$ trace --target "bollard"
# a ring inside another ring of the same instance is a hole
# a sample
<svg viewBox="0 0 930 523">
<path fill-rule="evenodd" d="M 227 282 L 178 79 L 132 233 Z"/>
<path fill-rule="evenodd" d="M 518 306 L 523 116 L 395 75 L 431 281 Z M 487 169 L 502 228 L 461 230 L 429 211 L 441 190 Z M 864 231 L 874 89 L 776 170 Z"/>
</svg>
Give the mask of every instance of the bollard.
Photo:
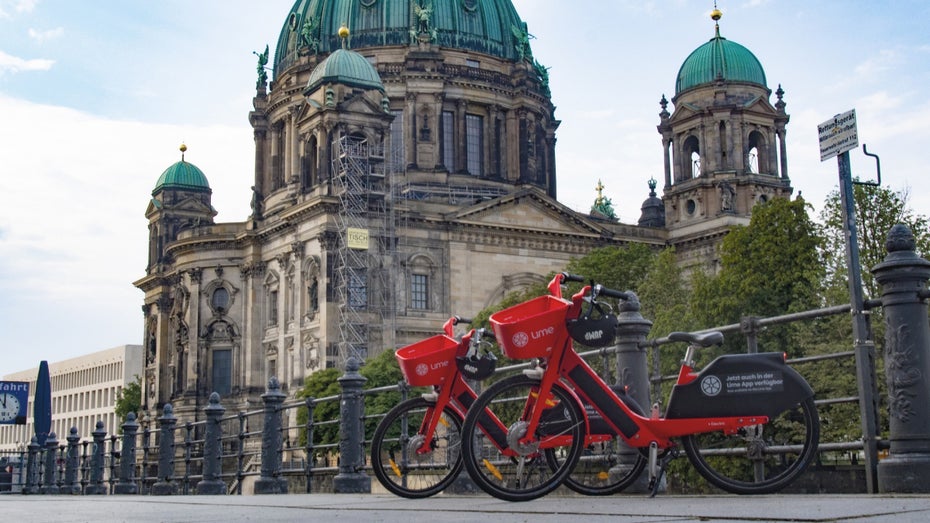
<svg viewBox="0 0 930 523">
<path fill-rule="evenodd" d="M 59 494 L 60 490 L 57 484 L 56 471 L 58 448 L 58 441 L 55 432 L 50 432 L 45 443 L 45 470 L 43 478 L 43 484 L 39 491 L 40 494 Z"/>
<path fill-rule="evenodd" d="M 38 483 L 38 455 L 40 447 L 37 437 L 33 436 L 27 448 L 26 479 L 24 487 L 22 491 L 23 494 L 39 494 Z"/>
<path fill-rule="evenodd" d="M 256 482 L 254 488 L 254 494 L 272 494 L 287 493 L 287 485 L 286 480 L 280 477 L 282 458 L 282 437 L 281 430 L 282 422 L 279 408 L 287 396 L 281 392 L 278 379 L 273 375 L 269 380 L 266 393 L 261 396 L 264 404 L 264 421 L 262 437 L 261 476 Z"/>
<path fill-rule="evenodd" d="M 97 495 L 106 494 L 107 490 L 104 484 L 105 454 L 105 440 L 107 433 L 104 429 L 104 425 L 102 421 L 97 421 L 95 430 L 92 432 L 93 442 L 92 452 L 90 458 L 90 483 L 85 490 L 85 494 L 92 495 Z"/>
<path fill-rule="evenodd" d="M 135 473 L 136 451 L 136 439 L 139 428 L 139 424 L 136 421 L 136 414 L 133 412 L 128 412 L 126 421 L 121 427 L 123 432 L 120 456 L 120 471 L 119 480 L 114 489 L 114 494 L 127 494 L 131 495 L 138 494 L 138 487 L 136 483 Z"/>
<path fill-rule="evenodd" d="M 637 296 L 631 292 L 631 299 L 619 302 L 618 325 L 616 339 L 617 350 L 616 363 L 616 385 L 625 387 L 627 394 L 645 409 L 650 409 L 650 390 L 649 373 L 646 347 L 641 347 L 652 326 L 652 322 L 642 316 L 640 303 Z M 620 460 L 624 464 L 633 464 L 637 458 L 638 451 L 624 445 Z M 648 492 L 648 477 L 644 473 L 638 482 L 628 488 L 628 492 Z M 644 414 L 649 415 L 648 410 Z"/>
<path fill-rule="evenodd" d="M 206 415 L 206 423 L 204 440 L 203 463 L 203 477 L 196 487 L 196 494 L 201 495 L 215 495 L 226 494 L 226 483 L 221 479 L 222 467 L 222 432 L 220 423 L 225 410 L 220 403 L 219 393 L 214 392 L 209 396 L 209 405 L 203 409 Z"/>
<path fill-rule="evenodd" d="M 80 463 L 80 457 L 79 446 L 80 438 L 77 427 L 72 427 L 69 432 L 66 438 L 68 443 L 67 447 L 66 464 L 64 483 L 61 489 L 61 493 L 68 494 L 81 494 L 82 489 L 78 479 L 78 474 Z"/>
<path fill-rule="evenodd" d="M 177 484 L 173 481 L 175 450 L 175 443 L 174 432 L 177 419 L 173 414 L 173 406 L 169 403 L 164 406 L 162 416 L 159 421 L 158 476 L 157 481 L 152 485 L 150 494 L 155 495 L 173 495 L 177 493 Z"/>
<path fill-rule="evenodd" d="M 365 463 L 364 440 L 364 398 L 362 388 L 367 379 L 358 372 L 360 365 L 355 356 L 350 356 L 346 363 L 346 373 L 337 380 L 341 386 L 340 419 L 340 440 L 339 447 L 340 453 L 339 472 L 333 479 L 334 493 L 371 493 L 371 478 L 363 472 Z"/>
<path fill-rule="evenodd" d="M 906 226 L 899 224 L 891 228 L 885 245 L 889 255 L 871 270 L 876 280 L 882 287 L 882 303 L 885 320 L 885 371 L 889 397 L 889 414 L 890 446 L 889 457 L 878 463 L 878 479 L 879 493 L 930 493 L 930 391 L 930 324 L 928 324 L 927 281 L 930 277 L 930 262 L 919 257 L 915 251 L 916 242 L 912 233 Z"/>
</svg>

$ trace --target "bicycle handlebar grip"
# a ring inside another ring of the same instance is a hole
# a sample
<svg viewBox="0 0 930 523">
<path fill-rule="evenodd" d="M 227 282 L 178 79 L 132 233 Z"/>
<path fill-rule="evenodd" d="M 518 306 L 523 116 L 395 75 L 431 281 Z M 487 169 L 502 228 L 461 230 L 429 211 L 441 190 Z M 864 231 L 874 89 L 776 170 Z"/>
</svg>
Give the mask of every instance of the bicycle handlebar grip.
<svg viewBox="0 0 930 523">
<path fill-rule="evenodd" d="M 454 316 L 454 325 L 457 325 L 461 323 L 471 324 L 474 320 L 470 318 L 465 318 L 458 316 Z"/>
<path fill-rule="evenodd" d="M 596 285 L 596 294 L 598 295 L 605 296 L 622 300 L 630 300 L 632 297 L 632 293 L 627 291 L 620 291 L 612 289 L 600 285 Z"/>
<path fill-rule="evenodd" d="M 573 274 L 565 272 L 562 272 L 562 282 L 575 282 L 584 283 L 587 279 L 582 276 Z"/>
</svg>

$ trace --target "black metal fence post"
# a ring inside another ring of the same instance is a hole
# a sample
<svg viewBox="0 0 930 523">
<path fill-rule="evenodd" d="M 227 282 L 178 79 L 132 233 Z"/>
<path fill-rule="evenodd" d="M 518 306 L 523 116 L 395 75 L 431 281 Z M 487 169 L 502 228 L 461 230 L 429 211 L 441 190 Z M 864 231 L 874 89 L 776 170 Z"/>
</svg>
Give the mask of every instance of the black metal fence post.
<svg viewBox="0 0 930 523">
<path fill-rule="evenodd" d="M 173 405 L 165 404 L 162 416 L 159 421 L 158 474 L 157 481 L 151 486 L 151 495 L 173 495 L 177 493 L 177 485 L 174 479 L 174 462 L 176 445 L 174 432 L 177 419 L 173 413 Z"/>
<path fill-rule="evenodd" d="M 64 480 L 64 484 L 62 488 L 62 493 L 73 494 L 81 494 L 82 490 L 79 480 L 80 458 L 79 444 L 80 438 L 77 427 L 72 427 L 66 439 L 68 443 L 67 447 L 66 464 Z"/>
<path fill-rule="evenodd" d="M 340 407 L 340 440 L 339 447 L 340 453 L 339 472 L 333 479 L 334 493 L 371 493 L 371 479 L 364 471 L 365 462 L 364 441 L 364 397 L 362 388 L 367 379 L 359 373 L 360 363 L 354 356 L 350 356 L 346 363 L 346 373 L 337 380 L 342 388 Z"/>
<path fill-rule="evenodd" d="M 883 262 L 871 269 L 877 282 L 882 285 L 882 302 L 886 327 L 885 336 L 885 371 L 889 400 L 890 456 L 878 463 L 878 484 L 880 492 L 897 493 L 930 493 L 930 390 L 930 323 L 928 323 L 927 282 L 930 277 L 930 261 L 920 258 L 915 251 L 916 242 L 912 232 L 905 225 L 897 224 L 890 230 L 886 243 L 887 255 Z"/>
<path fill-rule="evenodd" d="M 281 391 L 278 379 L 273 376 L 269 380 L 267 391 L 261 397 L 264 403 L 264 423 L 262 433 L 261 476 L 256 482 L 254 489 L 254 494 L 274 494 L 287 493 L 287 480 L 280 477 L 282 461 L 282 439 L 281 428 L 282 424 L 280 406 L 286 397 Z"/>
<path fill-rule="evenodd" d="M 139 425 L 136 421 L 136 414 L 133 412 L 128 412 L 126 420 L 122 426 L 123 433 L 120 454 L 120 469 L 119 482 L 115 485 L 114 494 L 138 494 L 138 487 L 135 476 L 136 454 L 136 441 Z"/>
<path fill-rule="evenodd" d="M 42 494 L 59 494 L 60 491 L 56 481 L 56 476 L 58 449 L 59 442 L 55 433 L 51 432 L 48 436 L 45 443 L 45 472 L 43 478 L 43 484 L 39 491 Z"/>
<path fill-rule="evenodd" d="M 307 459 L 306 466 L 306 493 L 312 493 L 312 488 L 313 470 L 315 465 L 314 448 L 314 417 L 315 397 L 306 397 L 304 401 L 308 412 L 306 426 L 306 444 L 305 451 Z"/>
<path fill-rule="evenodd" d="M 33 436 L 27 448 L 26 475 L 26 479 L 24 487 L 22 491 L 23 494 L 39 494 L 38 482 L 39 452 L 40 448 L 37 437 Z"/>
<path fill-rule="evenodd" d="M 220 403 L 219 393 L 214 392 L 210 395 L 208 406 L 204 408 L 206 419 L 203 459 L 203 477 L 196 487 L 196 494 L 201 495 L 217 495 L 226 494 L 226 483 L 221 479 L 222 467 L 222 429 L 220 420 L 225 412 L 225 408 Z"/>
<path fill-rule="evenodd" d="M 107 493 L 107 489 L 104 483 L 104 478 L 106 447 L 105 439 L 107 434 L 102 421 L 97 421 L 95 429 L 92 434 L 93 440 L 92 452 L 90 458 L 90 483 L 85 489 L 85 493 L 91 495 L 99 495 Z"/>
</svg>

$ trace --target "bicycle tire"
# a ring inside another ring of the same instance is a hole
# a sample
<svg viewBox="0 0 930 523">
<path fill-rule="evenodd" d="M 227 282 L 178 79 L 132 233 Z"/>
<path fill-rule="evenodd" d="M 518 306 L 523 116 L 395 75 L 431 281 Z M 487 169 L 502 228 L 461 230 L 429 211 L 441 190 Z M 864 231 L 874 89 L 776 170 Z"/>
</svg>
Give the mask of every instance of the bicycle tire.
<svg viewBox="0 0 930 523">
<path fill-rule="evenodd" d="M 606 441 L 589 443 L 585 446 L 577 463 L 570 474 L 563 480 L 563 485 L 577 493 L 590 496 L 604 496 L 619 493 L 637 481 L 645 468 L 647 460 L 640 452 L 627 446 L 618 435 Z M 546 459 L 556 459 L 552 453 L 547 452 Z"/>
<path fill-rule="evenodd" d="M 391 493 L 405 498 L 416 499 L 430 497 L 446 489 L 456 478 L 462 469 L 461 440 L 462 419 L 458 412 L 448 406 L 444 408 L 430 445 L 433 451 L 425 454 L 416 454 L 415 450 L 422 445 L 417 438 L 424 416 L 435 411 L 435 404 L 421 398 L 413 398 L 400 403 L 389 411 L 378 425 L 373 435 L 371 445 L 371 461 L 376 479 Z"/>
<path fill-rule="evenodd" d="M 519 375 L 503 379 L 487 388 L 469 409 L 462 427 L 463 444 L 462 454 L 465 466 L 472 480 L 489 495 L 508 501 L 527 501 L 541 497 L 558 487 L 576 464 L 582 450 L 585 431 L 584 416 L 573 396 L 560 385 L 554 386 L 536 433 L 537 439 L 552 436 L 569 436 L 557 447 L 541 450 L 535 446 L 519 447 L 517 440 L 524 435 L 528 401 L 537 396 L 539 381 Z M 487 418 L 489 412 L 498 418 L 507 430 L 507 435 L 497 434 L 507 441 L 500 444 L 503 448 L 516 453 L 516 457 L 505 455 L 478 424 Z M 558 457 L 550 460 L 544 456 L 550 453 Z"/>
<path fill-rule="evenodd" d="M 820 430 L 820 424 L 815 404 L 812 397 L 770 419 L 767 424 L 745 427 L 736 434 L 726 435 L 718 432 L 690 435 L 681 439 L 689 460 L 701 475 L 712 484 L 728 492 L 739 494 L 764 494 L 776 492 L 784 488 L 805 471 L 817 453 Z"/>
</svg>

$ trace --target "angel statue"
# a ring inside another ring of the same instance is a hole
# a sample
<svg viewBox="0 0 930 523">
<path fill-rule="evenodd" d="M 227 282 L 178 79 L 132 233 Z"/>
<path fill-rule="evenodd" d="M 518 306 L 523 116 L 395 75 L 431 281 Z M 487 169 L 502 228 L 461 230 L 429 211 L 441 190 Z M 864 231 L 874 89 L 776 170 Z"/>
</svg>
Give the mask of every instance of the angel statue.
<svg viewBox="0 0 930 523">
<path fill-rule="evenodd" d="M 269 47 L 267 44 L 263 53 L 253 52 L 258 57 L 257 70 L 258 76 L 257 87 L 262 88 L 267 84 L 267 75 L 266 66 L 268 62 Z"/>
</svg>

